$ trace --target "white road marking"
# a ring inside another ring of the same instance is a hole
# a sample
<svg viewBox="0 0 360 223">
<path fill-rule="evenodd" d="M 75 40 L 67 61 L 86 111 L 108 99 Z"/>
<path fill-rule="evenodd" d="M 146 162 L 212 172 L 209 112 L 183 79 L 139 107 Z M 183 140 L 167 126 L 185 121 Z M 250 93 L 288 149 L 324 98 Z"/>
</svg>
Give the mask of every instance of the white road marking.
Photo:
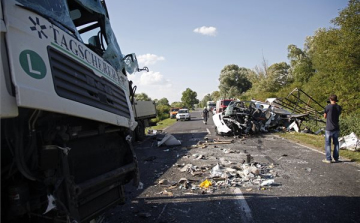
<svg viewBox="0 0 360 223">
<path fill-rule="evenodd" d="M 207 127 L 206 129 L 209 135 L 211 135 L 211 133 L 209 129 Z"/>
<path fill-rule="evenodd" d="M 247 223 L 253 222 L 253 218 L 251 212 L 251 210 L 246 201 L 239 187 L 234 190 L 234 194 L 237 196 L 235 198 L 240 207 L 241 211 L 242 218 L 242 222 Z"/>
</svg>

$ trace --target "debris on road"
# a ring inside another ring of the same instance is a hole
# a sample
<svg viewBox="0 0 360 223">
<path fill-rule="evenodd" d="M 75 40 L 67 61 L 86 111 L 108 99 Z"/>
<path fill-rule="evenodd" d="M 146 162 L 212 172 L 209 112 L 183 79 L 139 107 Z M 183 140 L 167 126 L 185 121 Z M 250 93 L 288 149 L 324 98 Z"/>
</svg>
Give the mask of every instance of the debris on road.
<svg viewBox="0 0 360 223">
<path fill-rule="evenodd" d="M 206 180 L 202 182 L 199 186 L 199 187 L 204 188 L 209 188 L 209 186 L 212 186 L 211 180 L 210 182 L 207 178 Z"/>
<path fill-rule="evenodd" d="M 147 134 L 149 136 L 153 136 L 163 133 L 163 130 L 158 130 L 148 129 Z"/>
<path fill-rule="evenodd" d="M 339 138 L 340 148 L 341 149 L 346 149 L 352 151 L 360 151 L 360 140 L 353 131 L 352 133 L 346 136 Z"/>
<path fill-rule="evenodd" d="M 273 163 L 267 164 L 253 162 L 247 163 L 242 159 L 239 163 L 230 162 L 224 158 L 219 158 L 219 162 L 211 167 L 207 166 L 199 167 L 192 164 L 182 164 L 184 165 L 175 164 L 179 167 L 179 171 L 183 173 L 189 173 L 193 176 L 198 177 L 205 177 L 206 180 L 198 185 L 192 184 L 188 178 L 181 178 L 177 184 L 177 188 L 182 190 L 191 188 L 191 190 L 206 189 L 208 191 L 201 191 L 201 194 L 211 193 L 215 190 L 222 188 L 237 187 L 257 187 L 261 190 L 264 190 L 268 187 L 275 186 L 275 179 L 278 175 L 274 169 L 275 165 Z"/>
<path fill-rule="evenodd" d="M 181 145 L 181 142 L 174 137 L 174 136 L 170 134 L 166 134 L 162 140 L 158 142 L 158 147 L 159 147 L 164 144 L 168 146 L 174 146 Z"/>
<path fill-rule="evenodd" d="M 268 186 L 273 184 L 274 182 L 274 180 L 272 179 L 268 180 L 266 180 L 261 183 L 260 186 Z"/>
</svg>

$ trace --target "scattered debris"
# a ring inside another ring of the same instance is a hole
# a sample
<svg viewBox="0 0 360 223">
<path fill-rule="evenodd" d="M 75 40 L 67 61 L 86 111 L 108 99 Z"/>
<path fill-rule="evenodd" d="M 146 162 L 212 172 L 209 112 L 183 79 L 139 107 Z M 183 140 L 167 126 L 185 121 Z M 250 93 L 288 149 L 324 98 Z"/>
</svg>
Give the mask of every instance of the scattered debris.
<svg viewBox="0 0 360 223">
<path fill-rule="evenodd" d="M 189 183 L 188 179 L 184 178 L 181 178 L 178 182 L 179 188 L 181 189 L 185 188 L 183 189 L 187 189 L 188 187 L 188 183 Z"/>
<path fill-rule="evenodd" d="M 299 128 L 295 120 L 294 122 L 289 125 L 287 129 L 289 130 L 289 131 L 293 129 L 297 132 L 299 132 Z"/>
<path fill-rule="evenodd" d="M 202 182 L 199 186 L 199 187 L 204 188 L 209 188 L 209 186 L 212 186 L 211 180 L 210 182 L 207 178 L 206 180 Z"/>
<path fill-rule="evenodd" d="M 158 184 L 162 186 L 168 186 L 170 184 L 168 180 L 166 179 L 162 179 L 158 181 L 160 182 Z"/>
<path fill-rule="evenodd" d="M 173 193 L 169 191 L 165 190 L 163 191 L 162 191 L 159 193 L 158 194 L 162 195 L 173 196 Z"/>
<path fill-rule="evenodd" d="M 158 130 L 148 129 L 147 134 L 149 136 L 153 136 L 163 133 L 163 130 Z"/>
<path fill-rule="evenodd" d="M 339 138 L 340 148 L 341 149 L 346 149 L 352 151 L 360 151 L 360 140 L 353 131 L 352 133 L 346 136 Z"/>
<path fill-rule="evenodd" d="M 217 165 L 213 167 L 211 171 L 211 175 L 209 176 L 214 177 L 222 177 L 224 173 L 223 171 L 223 167 L 220 166 L 219 163 Z"/>
<path fill-rule="evenodd" d="M 142 190 L 144 185 L 142 182 L 139 182 L 139 184 L 137 188 L 137 190 Z"/>
<path fill-rule="evenodd" d="M 164 138 L 160 141 L 158 143 L 158 147 L 159 147 L 164 144 L 168 146 L 174 146 L 181 145 L 181 142 L 174 137 L 174 136 L 170 134 L 166 134 Z"/>
<path fill-rule="evenodd" d="M 268 179 L 270 180 L 266 180 L 261 183 L 260 186 L 268 186 L 273 184 L 274 182 L 274 180 L 272 179 Z"/>
</svg>

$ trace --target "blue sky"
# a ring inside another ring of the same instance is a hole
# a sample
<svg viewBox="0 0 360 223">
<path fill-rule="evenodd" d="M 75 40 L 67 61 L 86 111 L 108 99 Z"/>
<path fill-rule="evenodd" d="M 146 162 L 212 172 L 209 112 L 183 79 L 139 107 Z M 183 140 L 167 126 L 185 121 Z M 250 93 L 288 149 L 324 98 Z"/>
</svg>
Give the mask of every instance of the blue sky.
<svg viewBox="0 0 360 223">
<path fill-rule="evenodd" d="M 234 64 L 251 69 L 261 65 L 263 58 L 267 61 L 268 65 L 281 62 L 289 62 L 287 58 L 287 45 L 294 44 L 302 49 L 306 36 L 312 36 L 317 29 L 333 27 L 330 20 L 338 16 L 339 11 L 347 6 L 347 0 L 213 0 L 146 0 L 138 1 L 108 0 L 107 5 L 112 26 L 123 54 L 136 53 L 140 66 L 149 66 L 150 72 L 135 73 L 129 77 L 137 87 L 137 93 L 145 93 L 153 99 L 167 98 L 170 102 L 181 101 L 182 92 L 189 88 L 197 93 L 199 101 L 208 93 L 218 90 L 220 72 L 227 64 Z"/>
</svg>

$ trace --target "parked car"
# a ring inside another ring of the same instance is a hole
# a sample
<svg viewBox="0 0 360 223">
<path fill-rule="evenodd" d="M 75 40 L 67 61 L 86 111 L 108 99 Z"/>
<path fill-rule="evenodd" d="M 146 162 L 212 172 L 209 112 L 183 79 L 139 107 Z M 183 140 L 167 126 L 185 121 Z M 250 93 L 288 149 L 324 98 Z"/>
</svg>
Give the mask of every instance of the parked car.
<svg viewBox="0 0 360 223">
<path fill-rule="evenodd" d="M 176 118 L 177 122 L 179 120 L 191 120 L 191 116 L 188 109 L 179 109 L 177 115 L 176 114 Z"/>
</svg>

